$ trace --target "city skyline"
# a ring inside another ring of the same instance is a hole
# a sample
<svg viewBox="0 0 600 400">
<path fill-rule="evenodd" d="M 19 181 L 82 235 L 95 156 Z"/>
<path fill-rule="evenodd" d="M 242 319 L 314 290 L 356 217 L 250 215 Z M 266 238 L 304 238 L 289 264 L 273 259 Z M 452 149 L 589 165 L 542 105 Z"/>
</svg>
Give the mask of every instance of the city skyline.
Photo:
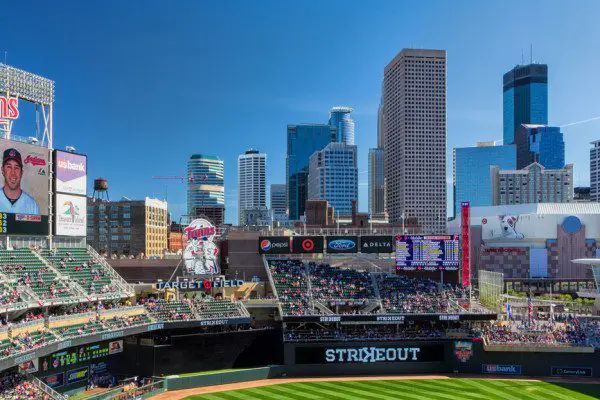
<svg viewBox="0 0 600 400">
<path fill-rule="evenodd" d="M 384 65 L 404 47 L 440 48 L 448 51 L 448 136 L 446 182 L 451 194 L 451 149 L 502 138 L 502 75 L 524 60 L 529 63 L 529 44 L 533 44 L 533 60 L 548 65 L 548 125 L 559 126 L 596 117 L 600 79 L 585 72 L 600 59 L 592 41 L 600 32 L 594 22 L 600 6 L 592 2 L 581 2 L 577 10 L 536 1 L 521 6 L 522 12 L 564 27 L 561 31 L 532 31 L 525 26 L 507 27 L 494 15 L 503 15 L 507 5 L 439 4 L 432 16 L 429 6 L 383 3 L 367 11 L 359 7 L 339 8 L 335 2 L 314 7 L 293 6 L 290 13 L 321 22 L 330 7 L 341 13 L 340 20 L 360 26 L 356 31 L 342 34 L 353 42 L 353 52 L 329 47 L 330 40 L 341 39 L 338 22 L 304 37 L 291 15 L 279 19 L 278 5 L 265 3 L 255 8 L 242 5 L 230 11 L 207 3 L 164 10 L 151 1 L 140 7 L 128 3 L 108 10 L 98 6 L 81 7 L 70 5 L 30 7 L 27 2 L 9 5 L 2 17 L 7 33 L 0 49 L 7 52 L 8 63 L 56 79 L 57 95 L 55 122 L 58 149 L 71 144 L 90 157 L 90 177 L 107 177 L 114 198 L 165 197 L 166 192 L 175 219 L 186 211 L 186 192 L 184 183 L 151 181 L 153 175 L 184 175 L 186 159 L 195 153 L 217 154 L 225 161 L 226 221 L 237 222 L 236 156 L 247 148 L 258 147 L 271 157 L 267 184 L 285 181 L 284 126 L 298 122 L 324 121 L 329 108 L 341 104 L 353 107 L 359 157 L 359 206 L 365 212 L 368 204 L 367 183 L 368 149 L 376 146 L 377 114 Z M 566 163 L 574 163 L 574 186 L 589 185 L 589 143 L 600 138 L 600 120 L 565 127 Z M 296 57 L 298 51 L 329 55 L 333 60 L 311 64 Z M 145 102 L 153 96 L 154 106 L 169 117 L 154 118 Z M 24 32 L 15 24 L 27 15 L 37 22 Z M 228 33 L 218 22 L 227 17 L 240 27 Z M 248 60 L 245 72 L 235 74 L 232 68 L 237 59 Z M 389 23 L 407 12 L 412 17 L 401 26 Z M 15 124 L 15 133 L 27 136 L 31 126 Z M 135 173 L 135 185 L 121 175 L 122 169 Z M 419 29 L 424 20 L 437 29 Z M 37 40 L 51 31 L 42 47 Z M 451 39 L 442 33 L 449 29 L 456 33 Z M 239 118 L 227 118 L 234 107 Z M 175 97 L 168 96 L 174 86 L 179 89 Z M 451 214 L 451 195 L 446 213 Z M 153 23 L 161 16 L 165 24 Z M 268 57 L 251 57 L 258 53 Z"/>
</svg>

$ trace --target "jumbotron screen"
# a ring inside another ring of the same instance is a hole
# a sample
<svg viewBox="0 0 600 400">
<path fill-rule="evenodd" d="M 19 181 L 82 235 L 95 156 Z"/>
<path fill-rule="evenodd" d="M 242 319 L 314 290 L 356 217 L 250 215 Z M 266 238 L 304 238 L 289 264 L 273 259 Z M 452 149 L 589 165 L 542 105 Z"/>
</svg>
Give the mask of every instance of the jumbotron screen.
<svg viewBox="0 0 600 400">
<path fill-rule="evenodd" d="M 421 270 L 432 271 L 454 271 L 458 270 L 460 257 L 459 250 L 459 235 L 439 235 L 411 236 L 401 235 L 396 237 L 396 266 L 398 270 L 407 271 Z"/>
</svg>

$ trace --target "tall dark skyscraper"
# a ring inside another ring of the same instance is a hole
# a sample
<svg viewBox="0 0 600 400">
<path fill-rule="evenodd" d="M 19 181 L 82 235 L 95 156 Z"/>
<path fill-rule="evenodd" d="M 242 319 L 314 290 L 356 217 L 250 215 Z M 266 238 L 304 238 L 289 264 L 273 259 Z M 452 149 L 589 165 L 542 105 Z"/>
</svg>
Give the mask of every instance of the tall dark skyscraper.
<svg viewBox="0 0 600 400">
<path fill-rule="evenodd" d="M 298 125 L 287 125 L 287 141 L 286 174 L 288 194 L 288 208 L 290 220 L 297 220 L 304 214 L 305 208 L 305 203 L 308 197 L 308 179 L 310 158 L 314 152 L 321 150 L 330 143 L 336 141 L 337 129 L 326 124 L 298 124 Z"/>
<path fill-rule="evenodd" d="M 503 145 L 513 144 L 515 140 L 515 133 L 522 124 L 535 124 L 546 125 L 548 122 L 548 67 L 544 64 L 531 64 L 527 65 L 519 65 L 503 75 Z"/>
</svg>

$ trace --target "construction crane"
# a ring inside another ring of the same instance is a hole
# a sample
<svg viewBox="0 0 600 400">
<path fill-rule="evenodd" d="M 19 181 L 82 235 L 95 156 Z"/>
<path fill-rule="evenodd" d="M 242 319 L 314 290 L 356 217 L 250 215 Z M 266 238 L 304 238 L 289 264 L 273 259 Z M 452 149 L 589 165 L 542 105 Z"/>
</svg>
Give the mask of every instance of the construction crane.
<svg viewBox="0 0 600 400">
<path fill-rule="evenodd" d="M 193 183 L 196 181 L 203 182 L 201 181 L 206 181 L 209 177 L 205 174 L 202 175 L 198 177 L 190 176 L 191 177 L 183 176 L 152 176 L 152 179 L 161 180 L 179 180 L 183 181 L 187 180 L 189 183 Z"/>
<path fill-rule="evenodd" d="M 193 184 L 197 182 L 201 182 L 206 181 L 209 177 L 205 174 L 203 174 L 198 177 L 190 176 L 191 177 L 185 176 L 152 176 L 152 179 L 157 180 L 179 180 L 183 182 L 187 181 L 188 184 Z M 168 188 L 166 184 L 165 185 L 165 200 L 168 200 Z"/>
</svg>

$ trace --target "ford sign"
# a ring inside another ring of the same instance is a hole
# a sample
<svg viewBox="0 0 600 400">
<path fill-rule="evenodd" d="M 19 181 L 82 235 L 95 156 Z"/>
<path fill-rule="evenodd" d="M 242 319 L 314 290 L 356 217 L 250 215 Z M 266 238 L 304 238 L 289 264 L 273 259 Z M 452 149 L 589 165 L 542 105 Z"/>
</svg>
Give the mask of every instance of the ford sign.
<svg viewBox="0 0 600 400">
<path fill-rule="evenodd" d="M 354 236 L 327 236 L 327 249 L 328 253 L 358 253 L 358 237 Z"/>
<path fill-rule="evenodd" d="M 329 242 L 328 247 L 335 250 L 348 250 L 352 249 L 357 246 L 356 245 L 353 241 L 349 240 L 339 239 L 341 240 L 335 240 L 331 242 Z"/>
</svg>

